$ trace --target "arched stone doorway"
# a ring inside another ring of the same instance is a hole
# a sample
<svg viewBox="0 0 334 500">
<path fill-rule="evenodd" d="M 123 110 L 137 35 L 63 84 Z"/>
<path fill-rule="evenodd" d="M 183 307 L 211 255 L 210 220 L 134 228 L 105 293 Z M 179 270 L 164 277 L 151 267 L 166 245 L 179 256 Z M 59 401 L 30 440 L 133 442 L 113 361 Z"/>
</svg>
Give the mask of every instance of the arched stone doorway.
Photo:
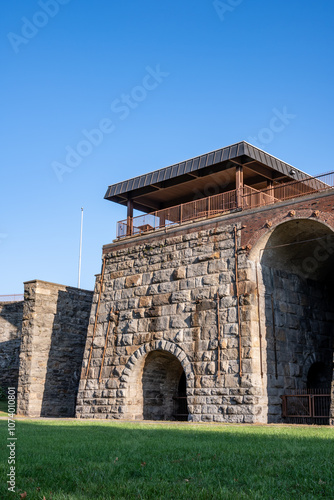
<svg viewBox="0 0 334 500">
<path fill-rule="evenodd" d="M 192 365 L 183 350 L 171 342 L 162 340 L 145 344 L 140 347 L 131 355 L 121 376 L 120 397 L 124 418 L 134 420 L 149 419 L 159 419 L 188 420 L 188 394 L 192 394 L 194 386 L 194 375 Z M 189 403 L 189 418 L 191 418 L 192 405 Z"/>
<path fill-rule="evenodd" d="M 333 329 L 334 297 L 332 284 L 334 271 L 334 237 L 332 229 L 325 224 L 314 219 L 292 219 L 278 225 L 265 235 L 252 252 L 252 260 L 257 260 L 260 279 L 262 308 L 266 353 L 264 364 L 264 389 L 268 396 L 268 422 L 282 422 L 282 413 L 281 396 L 285 394 L 299 394 L 303 391 L 307 391 L 309 384 L 319 383 L 315 378 L 323 377 L 326 372 L 327 383 L 331 384 L 333 369 Z M 323 367 L 322 374 L 309 372 L 309 359 L 321 360 Z"/>
<path fill-rule="evenodd" d="M 167 352 L 159 351 L 153 351 L 148 354 L 146 358 L 142 377 L 143 399 L 143 418 L 150 420 L 187 420 L 188 413 L 186 405 L 182 405 L 183 399 L 186 395 L 186 378 L 180 361 L 173 355 Z"/>
</svg>

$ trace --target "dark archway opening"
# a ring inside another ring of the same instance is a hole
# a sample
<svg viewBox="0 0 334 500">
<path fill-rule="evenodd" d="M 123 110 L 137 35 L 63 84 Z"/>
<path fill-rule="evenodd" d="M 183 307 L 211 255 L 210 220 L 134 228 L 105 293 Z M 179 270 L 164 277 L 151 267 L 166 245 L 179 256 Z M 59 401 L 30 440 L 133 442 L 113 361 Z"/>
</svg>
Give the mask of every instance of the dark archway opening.
<svg viewBox="0 0 334 500">
<path fill-rule="evenodd" d="M 334 297 L 332 289 L 332 283 L 334 267 L 334 239 L 332 230 L 325 225 L 313 219 L 293 219 L 278 226 L 272 233 L 260 254 L 265 297 L 267 362 L 268 422 L 281 422 L 283 417 L 292 413 L 289 409 L 292 404 L 301 406 L 301 410 L 297 412 L 299 418 L 302 414 L 306 418 L 295 423 L 323 423 L 311 421 L 311 414 L 317 415 L 316 406 L 320 398 L 314 398 L 314 403 L 309 390 L 317 391 L 330 387 L 333 373 L 333 329 Z"/>
<path fill-rule="evenodd" d="M 177 395 L 173 398 L 175 403 L 174 404 L 174 412 L 173 416 L 176 420 L 183 421 L 187 421 L 189 412 L 188 411 L 187 401 L 186 386 L 186 377 L 184 371 L 183 371 L 179 381 Z"/>
<path fill-rule="evenodd" d="M 186 378 L 180 361 L 172 354 L 162 351 L 153 351 L 148 354 L 146 359 L 142 377 L 143 395 L 143 418 L 149 420 L 188 420 L 188 415 L 186 385 Z"/>
<path fill-rule="evenodd" d="M 322 362 L 315 362 L 310 368 L 307 375 L 307 389 L 310 391 L 325 390 L 330 391 L 331 381 L 329 366 Z"/>
</svg>

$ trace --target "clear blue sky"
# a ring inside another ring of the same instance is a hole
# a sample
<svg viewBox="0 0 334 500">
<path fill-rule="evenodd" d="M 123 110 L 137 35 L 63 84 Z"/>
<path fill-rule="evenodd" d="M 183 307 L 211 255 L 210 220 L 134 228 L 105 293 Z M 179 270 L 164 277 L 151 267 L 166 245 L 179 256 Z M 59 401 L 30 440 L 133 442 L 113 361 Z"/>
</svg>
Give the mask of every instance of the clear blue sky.
<svg viewBox="0 0 334 500">
<path fill-rule="evenodd" d="M 334 3 L 327 0 L 309 1 L 223 0 L 219 2 L 191 0 L 162 2 L 153 1 L 61 0 L 15 0 L 1 4 L 1 145 L 0 294 L 23 293 L 23 281 L 38 279 L 76 286 L 80 227 L 80 207 L 84 206 L 84 229 L 81 286 L 92 290 L 95 274 L 101 270 L 101 247 L 115 239 L 116 221 L 125 217 L 125 208 L 102 199 L 108 185 L 243 140 L 247 140 L 296 167 L 313 174 L 334 170 L 331 154 L 333 138 L 333 75 Z M 278 111 L 286 116 L 278 130 L 271 130 L 272 119 Z M 103 131 L 90 137 L 96 144 L 88 146 L 84 135 L 101 126 Z M 72 148 L 81 150 L 82 156 L 74 158 L 65 157 Z"/>
</svg>

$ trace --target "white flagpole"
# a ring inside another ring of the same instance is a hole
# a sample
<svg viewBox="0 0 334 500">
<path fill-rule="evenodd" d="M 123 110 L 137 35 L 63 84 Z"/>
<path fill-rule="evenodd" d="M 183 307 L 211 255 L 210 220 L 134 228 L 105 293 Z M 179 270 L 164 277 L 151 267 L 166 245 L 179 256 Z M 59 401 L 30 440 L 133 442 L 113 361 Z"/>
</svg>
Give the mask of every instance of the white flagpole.
<svg viewBox="0 0 334 500">
<path fill-rule="evenodd" d="M 82 247 L 82 241 L 83 223 L 83 208 L 81 208 L 81 223 L 80 238 L 79 257 L 78 276 L 78 288 L 80 288 L 81 270 L 81 265 Z"/>
</svg>

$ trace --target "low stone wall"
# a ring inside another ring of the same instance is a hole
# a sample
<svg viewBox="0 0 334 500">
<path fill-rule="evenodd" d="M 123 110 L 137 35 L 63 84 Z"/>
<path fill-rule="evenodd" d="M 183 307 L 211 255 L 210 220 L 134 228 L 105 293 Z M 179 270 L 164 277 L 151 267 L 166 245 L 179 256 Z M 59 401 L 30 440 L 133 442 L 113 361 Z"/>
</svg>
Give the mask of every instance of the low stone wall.
<svg viewBox="0 0 334 500">
<path fill-rule="evenodd" d="M 18 302 L 0 302 L 0 385 L 4 390 L 8 387 L 17 387 L 19 367 L 19 355 L 21 339 L 21 334 L 23 307 L 23 301 Z"/>
<path fill-rule="evenodd" d="M 25 284 L 25 297 L 22 327 L 22 340 L 20 356 L 20 369 L 18 389 L 18 413 L 29 416 L 70 417 L 74 416 L 75 405 L 83 353 L 86 337 L 89 316 L 91 308 L 92 292 L 36 280 Z"/>
</svg>

